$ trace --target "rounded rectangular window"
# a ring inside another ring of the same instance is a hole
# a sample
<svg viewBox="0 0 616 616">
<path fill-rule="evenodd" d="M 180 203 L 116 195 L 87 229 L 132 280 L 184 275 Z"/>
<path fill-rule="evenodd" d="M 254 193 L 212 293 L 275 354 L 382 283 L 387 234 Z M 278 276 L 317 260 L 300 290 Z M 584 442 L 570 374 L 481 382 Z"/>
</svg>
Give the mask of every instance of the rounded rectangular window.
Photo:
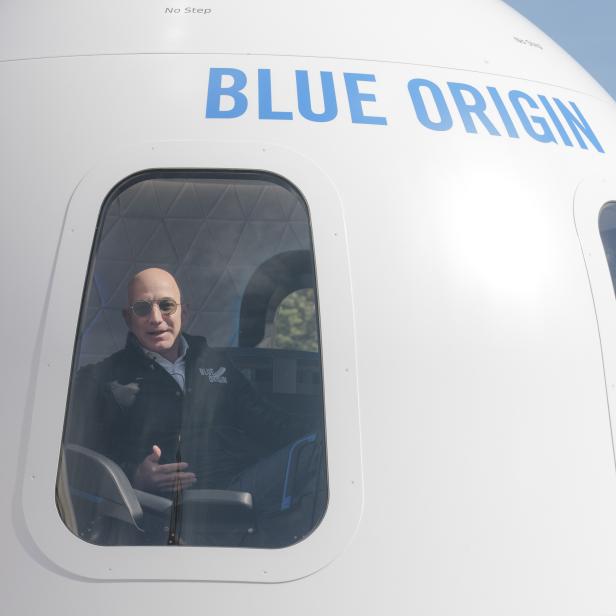
<svg viewBox="0 0 616 616">
<path fill-rule="evenodd" d="M 322 377 L 313 250 L 307 206 L 296 188 L 277 176 L 258 172 L 149 171 L 124 180 L 107 196 L 99 218 L 79 322 L 56 491 L 59 512 L 68 529 L 86 541 L 100 545 L 187 545 L 277 548 L 292 545 L 308 535 L 322 519 L 327 503 Z"/>
</svg>

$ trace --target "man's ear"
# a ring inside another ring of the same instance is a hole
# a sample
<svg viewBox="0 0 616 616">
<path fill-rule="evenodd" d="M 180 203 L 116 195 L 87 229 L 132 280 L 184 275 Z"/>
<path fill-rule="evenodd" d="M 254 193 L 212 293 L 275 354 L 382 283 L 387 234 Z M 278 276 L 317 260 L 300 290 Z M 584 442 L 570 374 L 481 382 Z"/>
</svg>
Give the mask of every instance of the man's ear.
<svg viewBox="0 0 616 616">
<path fill-rule="evenodd" d="M 128 308 L 123 308 L 122 311 L 122 315 L 127 326 L 130 330 L 131 324 L 131 310 Z"/>
</svg>

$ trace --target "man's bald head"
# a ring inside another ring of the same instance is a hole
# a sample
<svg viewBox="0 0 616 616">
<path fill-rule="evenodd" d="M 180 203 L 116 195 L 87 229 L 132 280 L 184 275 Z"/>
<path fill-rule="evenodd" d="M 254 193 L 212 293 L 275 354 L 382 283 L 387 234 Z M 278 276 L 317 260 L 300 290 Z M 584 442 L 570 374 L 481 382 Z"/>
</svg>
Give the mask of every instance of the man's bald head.
<svg viewBox="0 0 616 616">
<path fill-rule="evenodd" d="M 169 297 L 173 297 L 179 304 L 181 296 L 180 290 L 176 280 L 170 273 L 165 270 L 158 268 L 147 268 L 137 273 L 131 280 L 128 285 L 128 300 L 129 306 L 133 304 L 135 300 L 135 295 L 156 287 L 160 289 L 166 288 L 170 293 Z"/>
<path fill-rule="evenodd" d="M 130 330 L 135 336 L 142 347 L 158 353 L 170 361 L 177 360 L 182 320 L 181 296 L 179 287 L 174 277 L 168 272 L 159 268 L 149 268 L 138 272 L 128 284 L 128 306 L 123 312 L 125 320 Z M 173 300 L 177 305 L 177 309 L 171 314 L 162 314 L 158 301 L 163 300 Z M 136 302 L 146 302 L 150 304 L 149 314 L 139 317 L 132 308 Z"/>
</svg>

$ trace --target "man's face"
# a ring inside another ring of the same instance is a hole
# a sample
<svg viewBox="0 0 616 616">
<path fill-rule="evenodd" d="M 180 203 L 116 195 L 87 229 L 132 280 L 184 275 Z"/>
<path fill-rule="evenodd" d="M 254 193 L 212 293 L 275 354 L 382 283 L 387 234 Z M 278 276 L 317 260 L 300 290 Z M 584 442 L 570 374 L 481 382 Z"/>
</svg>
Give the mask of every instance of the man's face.
<svg viewBox="0 0 616 616">
<path fill-rule="evenodd" d="M 152 302 L 151 309 L 146 316 L 138 316 L 129 307 L 124 313 L 125 319 L 130 330 L 134 334 L 141 346 L 151 351 L 158 353 L 173 362 L 177 357 L 179 344 L 178 338 L 181 330 L 182 308 L 179 288 L 174 278 L 168 273 L 163 270 L 153 268 L 142 271 L 134 278 L 129 287 L 128 298 L 130 306 L 141 300 L 146 300 Z M 164 315 L 155 300 L 172 299 L 178 304 L 177 309 L 173 314 Z"/>
</svg>

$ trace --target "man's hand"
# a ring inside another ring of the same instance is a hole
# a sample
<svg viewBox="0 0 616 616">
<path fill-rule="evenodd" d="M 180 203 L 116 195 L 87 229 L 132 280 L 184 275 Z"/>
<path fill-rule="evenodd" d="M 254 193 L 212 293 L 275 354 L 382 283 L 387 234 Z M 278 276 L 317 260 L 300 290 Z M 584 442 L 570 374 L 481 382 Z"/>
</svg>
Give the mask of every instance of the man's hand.
<svg viewBox="0 0 616 616">
<path fill-rule="evenodd" d="M 172 492 L 178 489 L 185 489 L 193 485 L 196 481 L 196 475 L 191 472 L 184 472 L 188 465 L 185 461 L 180 463 L 158 464 L 161 457 L 161 449 L 157 445 L 153 445 L 151 454 L 146 457 L 136 470 L 134 480 L 134 486 L 135 488 L 153 492 Z"/>
</svg>

